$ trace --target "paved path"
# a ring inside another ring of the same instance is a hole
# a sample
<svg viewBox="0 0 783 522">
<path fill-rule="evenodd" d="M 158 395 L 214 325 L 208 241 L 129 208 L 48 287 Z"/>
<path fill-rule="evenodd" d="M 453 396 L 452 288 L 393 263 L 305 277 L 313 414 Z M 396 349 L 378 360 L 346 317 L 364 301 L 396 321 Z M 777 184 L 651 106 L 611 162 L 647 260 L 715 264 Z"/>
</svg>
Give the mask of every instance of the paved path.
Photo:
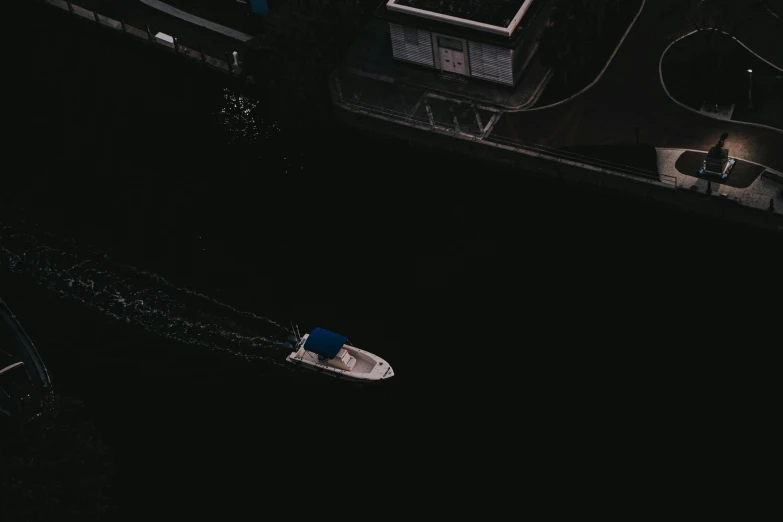
<svg viewBox="0 0 783 522">
<path fill-rule="evenodd" d="M 711 188 L 715 197 L 727 197 L 743 204 L 763 210 L 768 210 L 770 198 L 775 201 L 774 211 L 778 214 L 783 214 L 783 197 L 780 184 L 763 176 L 758 176 L 751 185 L 745 188 L 737 188 L 716 182 L 712 183 Z M 678 186 L 705 193 L 709 187 L 706 179 L 682 173 L 676 167 L 676 162 L 685 151 L 681 149 L 669 149 L 661 148 L 656 150 L 659 173 L 676 177 Z M 706 155 L 706 151 L 692 151 L 701 153 Z"/>
<path fill-rule="evenodd" d="M 671 41 L 692 30 L 682 12 L 669 10 L 668 15 L 666 2 L 648 2 L 639 18 L 602 78 L 591 90 L 569 102 L 553 108 L 530 112 L 505 113 L 494 128 L 492 135 L 555 147 L 562 147 L 575 144 L 586 145 L 603 145 L 630 142 L 635 139 L 635 128 L 640 127 L 640 141 L 659 147 L 672 147 L 707 151 L 724 131 L 730 134 L 727 145 L 732 156 L 741 157 L 783 172 L 783 135 L 774 131 L 750 127 L 733 122 L 714 120 L 680 107 L 667 96 L 660 83 L 658 69 L 660 56 Z"/>
<path fill-rule="evenodd" d="M 248 42 L 253 36 L 221 25 L 205 19 L 201 18 L 178 9 L 158 0 L 139 0 L 144 4 L 166 13 L 180 19 L 243 42 Z"/>
</svg>

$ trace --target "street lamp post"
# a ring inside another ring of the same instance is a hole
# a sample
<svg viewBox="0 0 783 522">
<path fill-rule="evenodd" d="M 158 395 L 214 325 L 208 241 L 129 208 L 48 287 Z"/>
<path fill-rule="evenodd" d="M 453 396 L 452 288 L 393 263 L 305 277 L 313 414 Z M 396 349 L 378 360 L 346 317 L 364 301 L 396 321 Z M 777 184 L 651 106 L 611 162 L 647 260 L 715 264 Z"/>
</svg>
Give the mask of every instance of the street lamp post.
<svg viewBox="0 0 783 522">
<path fill-rule="evenodd" d="M 753 109 L 752 95 L 752 69 L 748 69 L 747 71 L 749 74 L 749 102 L 748 107 L 749 109 Z"/>
</svg>

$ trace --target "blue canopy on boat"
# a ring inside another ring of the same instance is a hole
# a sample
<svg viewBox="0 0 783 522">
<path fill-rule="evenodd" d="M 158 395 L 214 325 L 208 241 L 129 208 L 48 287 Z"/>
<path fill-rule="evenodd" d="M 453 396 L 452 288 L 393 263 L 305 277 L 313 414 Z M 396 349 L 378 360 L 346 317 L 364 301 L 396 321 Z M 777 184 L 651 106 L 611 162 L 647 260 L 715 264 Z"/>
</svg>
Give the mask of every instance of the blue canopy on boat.
<svg viewBox="0 0 783 522">
<path fill-rule="evenodd" d="M 268 14 L 268 0 L 250 0 L 251 11 L 253 14 L 266 15 Z"/>
<path fill-rule="evenodd" d="M 335 333 L 321 328 L 315 328 L 309 335 L 304 345 L 305 350 L 330 358 L 335 357 L 347 340 L 347 337 Z"/>
</svg>

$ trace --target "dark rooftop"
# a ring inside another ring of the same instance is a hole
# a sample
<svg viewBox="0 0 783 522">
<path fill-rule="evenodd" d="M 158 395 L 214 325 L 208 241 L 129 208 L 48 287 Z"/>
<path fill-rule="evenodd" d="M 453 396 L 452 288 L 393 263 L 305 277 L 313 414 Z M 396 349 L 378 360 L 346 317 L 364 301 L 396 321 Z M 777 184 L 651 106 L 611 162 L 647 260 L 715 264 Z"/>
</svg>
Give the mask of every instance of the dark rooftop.
<svg viewBox="0 0 783 522">
<path fill-rule="evenodd" d="M 432 12 L 496 26 L 504 27 L 508 26 L 523 4 L 525 0 L 494 0 L 490 1 L 484 0 L 396 0 L 396 4 Z"/>
</svg>

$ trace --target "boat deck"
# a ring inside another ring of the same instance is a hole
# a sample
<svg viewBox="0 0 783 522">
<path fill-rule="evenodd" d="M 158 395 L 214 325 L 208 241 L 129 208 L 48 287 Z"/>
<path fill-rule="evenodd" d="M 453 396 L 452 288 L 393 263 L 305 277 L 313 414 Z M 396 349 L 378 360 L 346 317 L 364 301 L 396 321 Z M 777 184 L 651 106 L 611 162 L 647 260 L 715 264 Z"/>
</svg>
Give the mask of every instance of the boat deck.
<svg viewBox="0 0 783 522">
<path fill-rule="evenodd" d="M 349 349 L 349 353 L 356 358 L 356 363 L 354 367 L 351 371 L 345 373 L 370 373 L 377 363 L 368 359 L 361 354 Z M 323 366 L 323 363 L 318 362 L 318 356 L 312 352 L 305 351 L 302 357 L 302 362 Z"/>
</svg>

